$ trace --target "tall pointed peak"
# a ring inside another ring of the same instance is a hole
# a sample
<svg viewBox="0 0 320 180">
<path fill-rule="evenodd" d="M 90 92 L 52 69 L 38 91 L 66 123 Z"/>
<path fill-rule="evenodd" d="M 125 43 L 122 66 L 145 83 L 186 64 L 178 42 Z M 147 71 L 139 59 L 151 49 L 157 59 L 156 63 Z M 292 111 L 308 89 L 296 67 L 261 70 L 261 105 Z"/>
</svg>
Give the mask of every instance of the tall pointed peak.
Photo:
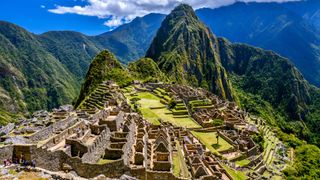
<svg viewBox="0 0 320 180">
<path fill-rule="evenodd" d="M 177 17 L 192 17 L 198 19 L 198 18 L 195 13 L 193 9 L 190 5 L 184 4 L 180 4 L 179 6 L 175 7 L 169 15 L 168 17 L 172 16 Z"/>
<path fill-rule="evenodd" d="M 228 80 L 224 69 L 221 65 L 219 54 L 217 50 L 218 45 L 217 40 L 207 27 L 199 20 L 191 6 L 185 4 L 181 4 L 174 9 L 165 19 L 162 23 L 145 56 L 154 60 L 162 71 L 166 73 L 171 80 L 183 84 L 187 84 L 198 87 L 199 86 L 205 87 L 209 89 L 224 98 L 233 99 L 231 90 L 231 86 Z"/>
</svg>

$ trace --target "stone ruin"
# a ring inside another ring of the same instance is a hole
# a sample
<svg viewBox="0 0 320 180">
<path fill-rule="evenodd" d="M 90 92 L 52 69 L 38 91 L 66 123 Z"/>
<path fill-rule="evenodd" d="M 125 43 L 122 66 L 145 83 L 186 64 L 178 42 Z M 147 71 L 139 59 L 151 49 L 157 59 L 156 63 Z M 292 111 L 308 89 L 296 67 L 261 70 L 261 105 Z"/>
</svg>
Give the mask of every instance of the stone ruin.
<svg viewBox="0 0 320 180">
<path fill-rule="evenodd" d="M 177 147 L 182 147 L 182 151 L 191 179 L 233 179 L 231 175 L 224 169 L 221 160 L 214 155 L 187 129 L 163 122 L 159 125 L 154 125 L 145 120 L 140 114 L 133 112 L 117 85 L 111 82 L 103 82 L 80 105 L 77 110 L 67 106 L 57 109 L 50 113 L 38 112 L 34 115 L 40 121 L 26 121 L 12 128 L 11 124 L 0 130 L 5 132 L 5 136 L 1 136 L 1 143 L 10 140 L 10 132 L 18 139 L 0 147 L 0 160 L 9 159 L 16 160 L 22 158 L 28 162 L 35 161 L 36 166 L 51 171 L 73 171 L 80 176 L 86 178 L 92 178 L 102 174 L 111 178 L 118 178 L 124 175 L 141 179 L 189 179 L 175 176 L 173 172 L 174 166 L 173 157 L 177 152 Z M 213 108 L 196 110 L 191 116 L 206 129 L 205 121 L 214 118 L 222 118 L 227 125 L 217 133 L 239 150 L 251 157 L 259 152 L 252 149 L 257 147 L 247 135 L 230 130 L 244 121 L 245 113 L 238 108 L 235 104 L 224 102 L 214 96 L 210 96 Z M 203 99 L 206 94 L 201 90 L 194 90 L 186 86 L 172 85 L 165 85 L 160 85 L 175 96 L 187 103 L 192 100 Z M 20 130 L 27 127 L 34 128 L 25 134 L 17 133 L 16 129 Z"/>
</svg>

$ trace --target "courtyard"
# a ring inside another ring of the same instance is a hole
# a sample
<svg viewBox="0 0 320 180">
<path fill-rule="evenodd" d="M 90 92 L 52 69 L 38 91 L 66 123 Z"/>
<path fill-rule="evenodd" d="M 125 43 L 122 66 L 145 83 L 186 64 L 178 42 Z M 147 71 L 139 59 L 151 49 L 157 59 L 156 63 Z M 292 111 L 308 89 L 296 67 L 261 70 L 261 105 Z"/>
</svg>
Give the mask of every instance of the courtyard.
<svg viewBox="0 0 320 180">
<path fill-rule="evenodd" d="M 125 94 L 128 99 L 136 98 L 140 99 L 136 102 L 140 105 L 139 109 L 141 112 L 144 118 L 145 118 L 150 122 L 156 125 L 160 125 L 160 119 L 163 121 L 172 123 L 173 124 L 180 127 L 193 128 L 200 128 L 202 127 L 187 115 L 173 115 L 172 111 L 169 110 L 165 105 L 160 102 L 160 98 L 149 92 L 138 92 L 134 95 L 127 93 Z"/>
</svg>

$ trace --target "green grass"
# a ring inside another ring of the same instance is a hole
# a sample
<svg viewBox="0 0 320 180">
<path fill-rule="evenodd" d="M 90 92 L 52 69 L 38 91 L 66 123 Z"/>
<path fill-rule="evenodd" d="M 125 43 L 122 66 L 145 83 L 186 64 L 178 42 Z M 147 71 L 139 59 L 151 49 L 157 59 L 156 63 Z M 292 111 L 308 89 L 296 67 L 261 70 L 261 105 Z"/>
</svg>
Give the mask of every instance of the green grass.
<svg viewBox="0 0 320 180">
<path fill-rule="evenodd" d="M 171 111 L 166 108 L 156 109 L 152 109 L 149 107 L 163 107 L 164 105 L 160 102 L 160 98 L 148 92 L 138 92 L 136 97 L 141 99 L 137 102 L 142 106 L 138 109 L 140 109 L 142 114 L 145 119 L 154 124 L 160 124 L 159 119 L 161 119 L 164 121 L 170 122 L 177 126 L 179 126 L 189 128 L 198 128 L 202 127 L 189 117 L 183 117 L 175 118 Z M 130 95 L 126 94 L 126 95 L 128 99 L 132 98 Z"/>
<path fill-rule="evenodd" d="M 246 159 L 244 159 L 242 160 L 234 162 L 241 167 L 242 167 L 250 163 L 250 160 Z"/>
<path fill-rule="evenodd" d="M 221 151 L 226 150 L 228 149 L 234 147 L 222 138 L 220 136 L 219 138 L 219 144 L 217 144 L 217 138 L 216 140 L 217 133 L 215 132 L 200 132 L 192 131 L 192 134 L 200 140 L 202 144 L 206 145 L 207 148 L 213 153 L 221 154 L 218 152 Z"/>
<path fill-rule="evenodd" d="M 110 163 L 115 161 L 117 160 L 105 159 L 99 159 L 98 164 L 103 164 Z"/>
<path fill-rule="evenodd" d="M 234 170 L 225 165 L 223 165 L 223 168 L 234 178 L 232 179 L 239 180 L 246 180 L 247 178 L 245 174 L 243 172 Z"/>
<path fill-rule="evenodd" d="M 185 162 L 181 147 L 178 141 L 176 141 L 177 153 L 173 154 L 173 172 L 176 177 L 190 178 L 190 174 L 189 173 L 188 168 Z"/>
<path fill-rule="evenodd" d="M 206 100 L 208 99 L 204 100 L 198 100 L 190 101 L 189 103 L 192 107 L 205 106 L 209 106 L 213 104 L 209 101 L 211 100 Z"/>
</svg>

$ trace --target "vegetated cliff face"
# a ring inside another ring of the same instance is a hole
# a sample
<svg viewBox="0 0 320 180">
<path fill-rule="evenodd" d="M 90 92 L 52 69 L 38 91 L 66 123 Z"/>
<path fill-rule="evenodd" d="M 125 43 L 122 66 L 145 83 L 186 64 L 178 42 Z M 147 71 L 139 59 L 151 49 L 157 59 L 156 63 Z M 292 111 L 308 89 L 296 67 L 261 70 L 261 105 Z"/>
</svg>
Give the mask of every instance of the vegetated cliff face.
<svg viewBox="0 0 320 180">
<path fill-rule="evenodd" d="M 131 83 L 132 81 L 131 77 L 128 72 L 121 64 L 112 53 L 107 50 L 104 50 L 101 52 L 93 59 L 88 71 L 86 75 L 84 83 L 81 88 L 80 94 L 75 105 L 76 106 L 77 106 L 84 100 L 86 96 L 90 95 L 90 94 L 97 86 L 103 82 L 108 80 L 112 80 L 116 82 L 120 87 L 125 86 Z"/>
<path fill-rule="evenodd" d="M 77 93 L 77 89 L 78 89 L 75 78 L 58 60 L 43 47 L 36 36 L 13 24 L 0 21 L 0 109 L 14 113 L 32 111 L 40 109 L 48 109 L 56 107 L 62 103 L 70 103 Z"/>
<path fill-rule="evenodd" d="M 242 44 L 232 44 L 225 39 L 216 37 L 198 20 L 191 7 L 185 5 L 181 5 L 176 8 L 165 18 L 150 47 L 147 52 L 146 56 L 155 60 L 161 70 L 172 80 L 176 82 L 196 86 L 206 87 L 218 95 L 232 100 L 234 96 L 233 90 L 235 90 L 240 93 L 238 97 L 244 103 L 254 104 L 260 107 L 249 107 L 254 112 L 263 112 L 281 127 L 286 133 L 294 133 L 304 139 L 316 144 L 318 138 L 317 132 L 320 128 L 314 124 L 319 121 L 319 117 L 317 107 L 319 107 L 319 89 L 310 85 L 304 78 L 294 65 L 287 59 L 271 51 L 267 51 Z M 233 80 L 234 89 L 232 89 L 228 77 Z M 267 111 L 263 110 L 262 105 L 268 106 Z"/>
<path fill-rule="evenodd" d="M 254 113 L 258 112 L 270 117 L 274 116 L 277 118 L 273 119 L 284 132 L 296 134 L 300 138 L 319 146 L 319 141 L 320 137 L 319 132 L 320 128 L 318 124 L 320 120 L 320 89 L 309 84 L 295 66 L 287 59 L 278 55 L 271 51 L 267 51 L 242 44 L 232 44 L 224 39 L 219 39 L 220 56 L 224 67 L 232 78 L 234 88 L 242 92 L 240 100 L 243 103 L 255 104 L 257 107 L 249 107 Z M 273 109 L 272 111 L 268 110 L 268 114 L 263 114 L 267 111 L 261 109 L 262 105 L 270 103 Z M 248 99 L 253 95 L 256 97 Z M 243 106 L 249 106 L 245 104 Z"/>
<path fill-rule="evenodd" d="M 164 82 L 168 81 L 166 75 L 161 71 L 156 63 L 152 59 L 148 58 L 142 58 L 138 60 L 130 63 L 129 62 L 128 69 L 129 71 L 132 76 L 136 79 L 141 80 L 144 82 L 157 82 L 161 81 Z"/>
<path fill-rule="evenodd" d="M 165 19 L 162 23 L 145 56 L 155 60 L 162 71 L 169 76 L 170 79 L 178 83 L 187 84 L 194 86 L 201 86 L 209 89 L 218 95 L 226 99 L 233 100 L 233 96 L 232 88 L 227 76 L 226 70 L 222 67 L 220 58 L 217 39 L 203 23 L 202 24 L 190 6 L 182 4 L 174 9 Z"/>
<path fill-rule="evenodd" d="M 257 3 L 253 2 L 249 3 L 238 2 L 232 5 L 214 9 L 208 8 L 197 10 L 197 14 L 202 21 L 218 36 L 224 37 L 233 42 L 237 42 L 246 43 L 255 46 L 274 51 L 281 55 L 290 59 L 304 76 L 310 83 L 320 87 L 320 38 L 319 34 L 320 11 L 319 7 L 320 2 L 316 0 L 309 0 L 307 1 L 301 1 L 281 3 Z"/>
</svg>

